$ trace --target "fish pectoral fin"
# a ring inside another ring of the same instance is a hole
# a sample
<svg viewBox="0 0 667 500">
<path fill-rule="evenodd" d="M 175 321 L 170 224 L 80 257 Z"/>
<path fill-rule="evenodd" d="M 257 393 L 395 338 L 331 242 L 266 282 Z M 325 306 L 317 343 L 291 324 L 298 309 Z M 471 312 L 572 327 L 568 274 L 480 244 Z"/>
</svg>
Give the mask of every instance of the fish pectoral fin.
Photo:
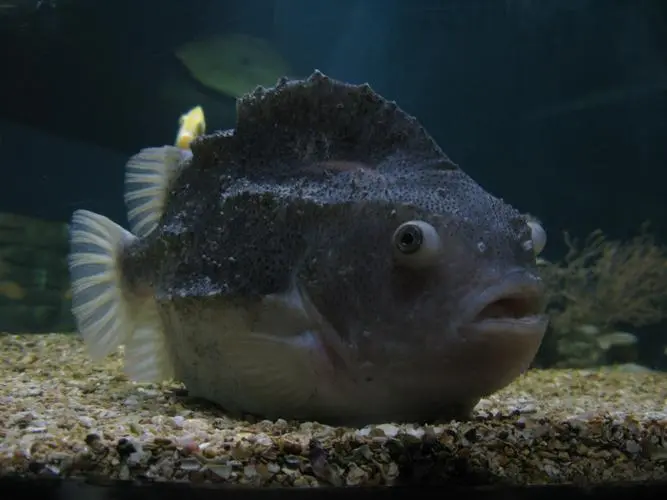
<svg viewBox="0 0 667 500">
<path fill-rule="evenodd" d="M 252 331 L 261 332 L 266 335 L 271 335 L 277 338 L 288 338 L 297 335 L 306 330 L 316 326 L 306 310 L 306 306 L 301 295 L 296 287 L 291 287 L 288 291 L 278 294 L 267 295 L 255 306 L 252 316 Z"/>
<path fill-rule="evenodd" d="M 153 148 L 145 148 L 131 158 L 126 166 L 125 185 L 125 195 L 124 195 L 128 218 L 132 232 L 137 236 L 141 238 L 145 237 L 155 229 L 163 213 L 166 197 L 169 187 L 178 174 L 184 162 L 192 156 L 191 152 L 175 146 L 164 146 Z"/>
<path fill-rule="evenodd" d="M 72 282 L 72 309 L 78 328 L 93 359 L 100 359 L 111 353 L 122 344 L 126 344 L 125 355 L 126 370 L 133 379 L 139 381 L 155 381 L 171 377 L 171 366 L 167 361 L 164 339 L 154 301 L 150 298 L 135 297 L 125 287 L 118 262 L 126 245 L 134 241 L 136 237 L 104 216 L 84 210 L 77 210 L 73 216 L 70 227 L 70 240 L 71 250 L 68 263 Z"/>
<path fill-rule="evenodd" d="M 310 400 L 317 395 L 319 385 L 327 374 L 318 372 L 318 363 L 319 353 L 317 335 L 311 332 L 302 332 L 287 339 L 259 333 L 250 333 L 236 338 L 227 345 L 224 362 L 231 374 L 230 380 L 234 388 L 227 406 L 230 410 L 254 413 L 269 418 L 278 418 L 285 414 L 298 415 L 301 411 L 305 417 Z"/>
<path fill-rule="evenodd" d="M 349 352 L 338 334 L 319 312 L 308 296 L 295 282 L 284 292 L 267 295 L 250 310 L 250 329 L 254 334 L 272 338 L 274 342 L 301 348 L 308 348 L 316 358 L 320 371 L 332 374 L 337 370 L 345 370 L 350 364 Z"/>
<path fill-rule="evenodd" d="M 218 374 L 216 379 L 223 385 L 221 403 L 227 410 L 252 413 L 269 418 L 278 418 L 284 415 L 297 415 L 308 416 L 307 410 L 312 409 L 312 399 L 317 397 L 319 392 L 333 385 L 332 381 L 335 374 L 320 332 L 309 317 L 296 287 L 285 293 L 265 296 L 262 300 L 245 303 L 242 307 L 216 311 L 226 323 L 224 327 L 225 332 L 224 347 L 211 356 L 216 356 L 213 366 L 220 366 L 225 375 Z"/>
</svg>

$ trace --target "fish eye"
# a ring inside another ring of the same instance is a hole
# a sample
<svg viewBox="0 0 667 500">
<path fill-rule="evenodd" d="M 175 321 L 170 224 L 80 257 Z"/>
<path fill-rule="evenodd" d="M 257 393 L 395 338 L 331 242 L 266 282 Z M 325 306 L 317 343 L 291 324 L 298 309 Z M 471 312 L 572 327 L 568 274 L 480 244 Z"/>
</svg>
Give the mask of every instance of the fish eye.
<svg viewBox="0 0 667 500">
<path fill-rule="evenodd" d="M 546 232 L 542 226 L 537 222 L 535 221 L 528 221 L 527 223 L 531 230 L 531 237 L 533 245 L 533 250 L 536 256 L 540 254 L 543 250 L 546 244 L 547 238 Z"/>
<path fill-rule="evenodd" d="M 440 236 L 432 225 L 423 221 L 416 220 L 403 223 L 395 230 L 392 239 L 395 257 L 399 262 L 412 267 L 419 267 L 426 266 L 432 263 L 439 254 L 441 246 Z"/>
</svg>

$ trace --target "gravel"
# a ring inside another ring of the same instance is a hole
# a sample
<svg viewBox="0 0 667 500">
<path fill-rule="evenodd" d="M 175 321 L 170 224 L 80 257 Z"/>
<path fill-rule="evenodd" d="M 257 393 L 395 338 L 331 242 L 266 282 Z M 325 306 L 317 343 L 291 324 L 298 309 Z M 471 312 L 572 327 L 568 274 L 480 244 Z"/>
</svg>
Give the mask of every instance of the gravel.
<svg viewBox="0 0 667 500">
<path fill-rule="evenodd" d="M 432 425 L 388 423 L 356 429 L 331 427 L 312 422 L 237 420 L 204 403 L 189 400 L 180 383 L 136 384 L 128 381 L 122 373 L 120 355 L 112 355 L 102 364 L 91 364 L 79 338 L 71 335 L 0 335 L 0 475 L 22 475 L 68 477 L 94 476 L 115 479 L 228 483 L 256 486 L 342 486 L 458 482 L 471 485 L 500 484 L 606 483 L 614 481 L 667 479 L 667 374 L 639 371 L 595 370 L 531 370 L 512 385 L 478 404 L 471 421 L 441 423 Z"/>
</svg>

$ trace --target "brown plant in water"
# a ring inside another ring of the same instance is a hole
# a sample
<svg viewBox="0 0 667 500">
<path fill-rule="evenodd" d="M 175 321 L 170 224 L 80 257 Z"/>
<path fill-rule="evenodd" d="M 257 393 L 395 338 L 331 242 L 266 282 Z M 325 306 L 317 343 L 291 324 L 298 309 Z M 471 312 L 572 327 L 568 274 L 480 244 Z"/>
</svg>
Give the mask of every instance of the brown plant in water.
<svg viewBox="0 0 667 500">
<path fill-rule="evenodd" d="M 637 326 L 657 323 L 667 318 L 667 248 L 657 244 L 644 225 L 638 235 L 628 241 L 609 241 L 600 230 L 592 232 L 582 243 L 565 233 L 564 238 L 569 250 L 564 259 L 557 263 L 545 263 L 541 270 L 549 293 L 549 311 L 553 330 L 558 334 L 569 334 L 577 325 L 590 324 L 606 329 L 622 323 Z"/>
</svg>

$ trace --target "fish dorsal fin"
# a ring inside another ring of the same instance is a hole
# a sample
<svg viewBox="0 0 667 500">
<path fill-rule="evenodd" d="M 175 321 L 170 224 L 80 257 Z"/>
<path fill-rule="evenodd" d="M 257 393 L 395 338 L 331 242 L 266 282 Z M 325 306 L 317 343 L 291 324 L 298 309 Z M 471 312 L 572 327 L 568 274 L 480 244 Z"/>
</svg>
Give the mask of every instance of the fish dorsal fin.
<svg viewBox="0 0 667 500">
<path fill-rule="evenodd" d="M 311 76 L 304 80 L 279 80 L 276 86 L 266 89 L 261 87 L 237 100 L 237 120 L 233 140 L 215 133 L 204 137 L 193 146 L 194 156 L 239 157 L 255 160 L 252 165 L 266 165 L 275 168 L 276 160 L 281 163 L 328 161 L 351 161 L 374 165 L 399 155 L 416 161 L 439 162 L 446 168 L 457 168 L 418 122 L 392 102 L 377 94 L 368 84 L 354 85 L 329 78 L 316 70 Z"/>
<path fill-rule="evenodd" d="M 132 233 L 139 237 L 145 237 L 155 229 L 162 215 L 167 192 L 172 181 L 177 175 L 185 161 L 193 155 L 190 151 L 171 146 L 145 148 L 131 158 L 126 166 L 125 187 L 125 201 L 128 219 Z"/>
</svg>

